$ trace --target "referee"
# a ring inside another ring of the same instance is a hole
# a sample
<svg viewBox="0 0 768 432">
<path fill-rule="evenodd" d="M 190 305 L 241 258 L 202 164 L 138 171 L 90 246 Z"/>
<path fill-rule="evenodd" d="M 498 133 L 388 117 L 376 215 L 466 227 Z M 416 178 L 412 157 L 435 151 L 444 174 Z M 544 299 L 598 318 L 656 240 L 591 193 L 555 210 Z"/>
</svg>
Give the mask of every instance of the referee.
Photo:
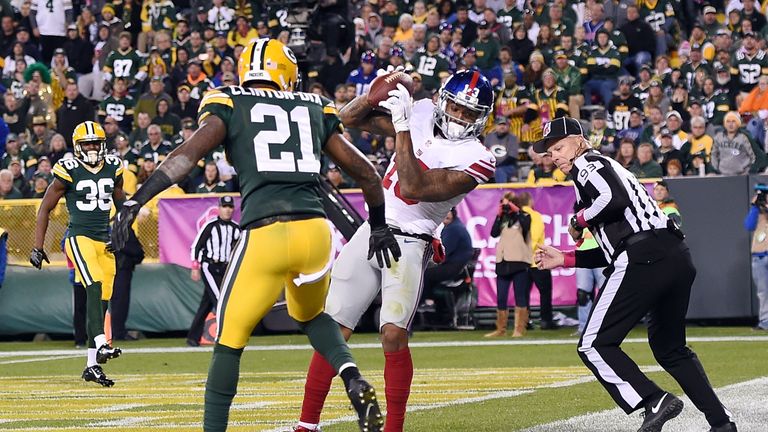
<svg viewBox="0 0 768 432">
<path fill-rule="evenodd" d="M 191 247 L 192 262 L 191 279 L 199 282 L 202 274 L 205 287 L 199 307 L 193 320 L 187 336 L 187 346 L 199 346 L 199 342 L 204 330 L 206 318 L 211 311 L 215 309 L 218 301 L 222 280 L 231 255 L 237 241 L 240 237 L 240 228 L 232 219 L 234 208 L 234 199 L 230 196 L 224 196 L 219 199 L 218 216 L 205 224 L 198 233 Z"/>
<path fill-rule="evenodd" d="M 559 266 L 589 268 L 608 266 L 605 272 L 606 277 L 578 345 L 578 354 L 620 407 L 628 414 L 644 407 L 644 420 L 639 432 L 661 431 L 664 424 L 682 411 L 683 401 L 661 389 L 640 371 L 636 363 L 618 347 L 631 329 L 647 314 L 649 344 L 658 363 L 676 380 L 698 409 L 704 413 L 714 432 L 736 431 L 736 426 L 715 394 L 695 353 L 686 347 L 685 320 L 691 288 L 696 272 L 681 232 L 668 218 L 633 175 L 616 162 L 591 149 L 579 122 L 571 118 L 559 117 L 544 125 L 542 139 L 534 144 L 534 152 L 551 154 L 554 163 L 564 172 L 572 175 L 576 192 L 575 214 L 570 222 L 569 233 L 578 242 L 585 227 L 590 230 L 600 247 L 592 250 L 563 252 L 544 245 L 536 254 L 535 260 L 540 267 L 552 269 Z"/>
</svg>

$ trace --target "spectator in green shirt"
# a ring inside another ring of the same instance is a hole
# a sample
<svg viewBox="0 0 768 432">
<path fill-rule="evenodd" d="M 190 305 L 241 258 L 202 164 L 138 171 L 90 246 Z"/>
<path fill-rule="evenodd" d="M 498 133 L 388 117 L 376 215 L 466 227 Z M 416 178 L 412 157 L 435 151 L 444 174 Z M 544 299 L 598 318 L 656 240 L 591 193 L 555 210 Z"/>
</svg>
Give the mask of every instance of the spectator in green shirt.
<svg viewBox="0 0 768 432">
<path fill-rule="evenodd" d="M 610 34 L 605 28 L 601 28 L 596 34 L 597 45 L 591 51 L 587 60 L 587 66 L 589 78 L 585 83 L 584 89 L 585 103 L 590 104 L 593 95 L 598 93 L 605 106 L 612 98 L 613 94 L 617 87 L 617 80 L 621 66 L 620 53 L 614 48 L 610 42 Z"/>
<path fill-rule="evenodd" d="M 11 199 L 19 199 L 24 198 L 22 194 L 18 189 L 13 186 L 14 177 L 11 171 L 7 169 L 2 169 L 0 172 L 0 200 Z"/>
<path fill-rule="evenodd" d="M 478 39 L 475 40 L 472 45 L 475 49 L 476 53 L 476 65 L 484 76 L 489 80 L 494 87 L 498 86 L 503 79 L 503 74 L 499 65 L 500 43 L 496 38 L 491 36 L 490 24 L 484 19 L 478 23 Z"/>
<path fill-rule="evenodd" d="M 195 193 L 220 193 L 227 192 L 226 183 L 220 181 L 219 171 L 215 161 L 210 161 L 206 163 L 204 172 L 203 181 L 199 184 L 195 190 Z"/>
<path fill-rule="evenodd" d="M 555 75 L 558 85 L 564 89 L 568 95 L 569 112 L 571 117 L 578 119 L 580 118 L 580 108 L 584 103 L 584 97 L 581 92 L 582 83 L 582 79 L 580 71 L 569 63 L 567 55 L 563 49 L 555 51 L 555 67 L 552 69 Z"/>
<path fill-rule="evenodd" d="M 637 156 L 637 163 L 630 168 L 630 171 L 638 178 L 662 178 L 662 168 L 660 164 L 653 159 L 653 154 L 654 148 L 652 144 L 648 143 L 643 143 L 638 147 Z"/>
</svg>

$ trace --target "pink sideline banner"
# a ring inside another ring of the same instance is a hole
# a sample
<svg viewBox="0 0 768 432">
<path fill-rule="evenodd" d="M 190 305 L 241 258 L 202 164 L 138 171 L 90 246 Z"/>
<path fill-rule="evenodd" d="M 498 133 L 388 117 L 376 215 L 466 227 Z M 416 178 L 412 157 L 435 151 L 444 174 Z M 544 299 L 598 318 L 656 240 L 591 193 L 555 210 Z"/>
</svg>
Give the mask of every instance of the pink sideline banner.
<svg viewBox="0 0 768 432">
<path fill-rule="evenodd" d="M 576 246 L 568 234 L 568 222 L 573 213 L 575 194 L 572 185 L 558 185 L 547 187 L 481 188 L 470 192 L 457 208 L 458 214 L 465 224 L 472 238 L 473 246 L 482 250 L 474 274 L 479 306 L 491 307 L 496 305 L 495 247 L 498 240 L 489 235 L 497 212 L 499 202 L 504 193 L 510 190 L 518 192 L 527 191 L 533 196 L 533 208 L 541 213 L 545 227 L 546 244 L 565 249 L 572 249 Z M 191 266 L 190 247 L 199 229 L 208 219 L 217 216 L 218 197 L 195 197 L 187 198 L 160 199 L 158 216 L 160 263 L 171 263 L 186 267 Z M 553 269 L 553 305 L 574 305 L 576 301 L 575 269 Z M 349 192 L 344 195 L 356 209 L 367 219 L 367 213 L 361 192 Z M 334 229 L 334 245 L 337 252 L 343 243 L 341 235 Z M 531 302 L 538 306 L 539 298 L 538 289 L 531 292 Z M 235 197 L 236 202 L 235 221 L 239 220 L 240 197 Z M 651 193 L 654 183 L 647 183 L 646 187 Z M 510 295 L 510 305 L 514 304 L 514 296 Z"/>
<path fill-rule="evenodd" d="M 158 203 L 158 225 L 159 259 L 161 263 L 168 263 L 191 268 L 191 246 L 200 228 L 210 219 L 218 216 L 218 205 L 219 197 L 215 196 L 195 196 L 197 197 L 160 199 Z M 240 197 L 235 195 L 235 211 L 233 217 L 234 221 L 240 221 Z"/>
<path fill-rule="evenodd" d="M 474 278 L 478 291 L 478 306 L 491 307 L 496 305 L 495 248 L 498 240 L 491 237 L 490 232 L 498 210 L 499 202 L 505 192 L 512 190 L 519 192 L 528 191 L 532 195 L 534 209 L 540 212 L 545 226 L 546 244 L 559 248 L 574 249 L 575 245 L 568 234 L 568 221 L 572 214 L 575 197 L 573 186 L 557 186 L 548 187 L 511 188 L 487 188 L 477 189 L 469 193 L 457 207 L 458 214 L 466 226 L 472 238 L 473 246 L 482 250 L 475 271 Z M 558 269 L 552 271 L 553 279 L 553 305 L 574 305 L 576 301 L 575 269 Z M 365 205 L 361 193 L 345 195 L 359 209 Z M 538 305 L 539 299 L 538 290 L 533 289 L 531 295 L 531 303 Z M 514 305 L 514 296 L 510 294 L 509 304 Z"/>
</svg>

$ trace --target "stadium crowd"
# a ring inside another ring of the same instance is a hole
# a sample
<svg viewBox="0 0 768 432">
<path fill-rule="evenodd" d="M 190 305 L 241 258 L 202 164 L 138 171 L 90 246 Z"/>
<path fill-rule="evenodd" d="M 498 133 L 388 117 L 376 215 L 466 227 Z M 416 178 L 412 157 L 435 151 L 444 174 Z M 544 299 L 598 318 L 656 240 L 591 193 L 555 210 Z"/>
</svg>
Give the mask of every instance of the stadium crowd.
<svg viewBox="0 0 768 432">
<path fill-rule="evenodd" d="M 415 99 L 434 98 L 443 80 L 456 70 L 477 69 L 494 84 L 497 96 L 495 110 L 486 128 L 485 144 L 497 157 L 496 181 L 556 182 L 568 179 L 549 159 L 529 152 L 530 144 L 541 137 L 544 122 L 564 113 L 581 120 L 594 149 L 615 158 L 639 177 L 699 175 L 739 175 L 765 171 L 768 118 L 768 59 L 766 48 L 768 1 L 740 0 L 683 1 L 679 0 L 473 0 L 468 2 L 443 0 L 212 0 L 118 0 L 111 4 L 100 0 L 0 0 L 0 59 L 2 100 L 0 126 L 0 199 L 41 197 L 52 178 L 51 165 L 72 151 L 71 132 L 81 121 L 97 119 L 106 129 L 109 150 L 122 158 L 127 169 L 125 191 L 132 194 L 172 149 L 195 131 L 197 106 L 209 88 L 237 83 L 235 68 L 244 43 L 258 37 L 272 36 L 295 48 L 306 90 L 327 96 L 340 108 L 355 96 L 366 92 L 378 69 L 403 65 L 412 71 Z M 209 154 L 178 190 L 190 193 L 237 191 L 236 174 L 220 149 Z M 344 133 L 383 173 L 394 151 L 394 138 L 348 129 Z M 330 181 L 340 187 L 353 187 L 352 180 L 332 164 L 323 164 Z"/>
</svg>

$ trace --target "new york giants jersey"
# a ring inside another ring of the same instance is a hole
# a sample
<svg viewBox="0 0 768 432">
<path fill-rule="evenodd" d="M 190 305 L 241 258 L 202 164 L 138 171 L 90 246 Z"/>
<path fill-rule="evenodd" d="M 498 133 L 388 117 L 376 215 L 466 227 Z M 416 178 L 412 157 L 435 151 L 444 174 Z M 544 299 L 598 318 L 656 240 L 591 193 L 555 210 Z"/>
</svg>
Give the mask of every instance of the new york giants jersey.
<svg viewBox="0 0 768 432">
<path fill-rule="evenodd" d="M 423 99 L 414 103 L 410 123 L 410 131 L 414 153 L 423 169 L 445 169 L 461 171 L 472 177 L 480 185 L 492 179 L 495 169 L 495 157 L 475 137 L 456 141 L 450 141 L 436 134 L 433 114 L 435 107 L 431 100 Z M 420 202 L 402 198 L 397 171 L 397 153 L 392 159 L 382 182 L 385 194 L 387 222 L 407 233 L 433 235 L 435 231 L 450 209 L 462 201 L 464 193 L 442 202 Z"/>
</svg>

